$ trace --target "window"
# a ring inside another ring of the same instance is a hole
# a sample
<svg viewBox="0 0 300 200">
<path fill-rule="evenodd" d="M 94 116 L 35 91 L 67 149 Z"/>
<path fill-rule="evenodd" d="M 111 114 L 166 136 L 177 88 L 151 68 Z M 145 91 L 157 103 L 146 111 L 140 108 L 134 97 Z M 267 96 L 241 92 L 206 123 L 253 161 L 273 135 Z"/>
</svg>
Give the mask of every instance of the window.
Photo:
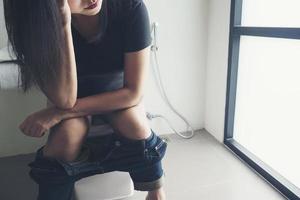
<svg viewBox="0 0 300 200">
<path fill-rule="evenodd" d="M 282 193 L 290 199 L 300 199 L 300 129 L 298 125 L 300 120 L 300 23 L 299 0 L 232 0 L 231 9 L 231 18 L 227 88 L 225 131 L 224 143 Z"/>
<path fill-rule="evenodd" d="M 300 14 L 299 10 L 300 6 L 300 0 L 243 0 L 242 5 L 242 12 L 241 25 L 244 26 L 272 27 L 300 27 Z"/>
</svg>

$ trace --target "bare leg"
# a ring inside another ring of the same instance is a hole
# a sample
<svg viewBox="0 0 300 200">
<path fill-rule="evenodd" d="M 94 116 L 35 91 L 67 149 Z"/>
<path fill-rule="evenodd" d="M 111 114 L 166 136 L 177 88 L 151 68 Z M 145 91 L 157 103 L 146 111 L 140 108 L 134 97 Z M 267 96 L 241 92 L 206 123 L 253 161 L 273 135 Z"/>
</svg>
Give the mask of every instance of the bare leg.
<svg viewBox="0 0 300 200">
<path fill-rule="evenodd" d="M 50 134 L 49 132 L 48 140 L 43 150 L 44 155 L 50 157 L 54 157 L 66 161 L 70 162 L 76 159 L 80 151 L 83 142 L 87 133 L 88 129 L 88 123 L 86 118 L 74 118 L 68 119 L 63 121 L 59 124 L 51 129 Z"/>
<path fill-rule="evenodd" d="M 164 189 L 162 187 L 156 190 L 150 191 L 149 190 L 147 197 L 146 195 L 146 200 L 166 200 L 166 197 Z"/>
<path fill-rule="evenodd" d="M 43 147 L 43 152 L 44 156 L 49 157 L 54 157 L 66 161 L 70 162 L 76 159 L 80 151 L 83 142 L 88 132 L 89 124 L 88 117 L 80 117 L 78 118 L 73 118 L 64 120 L 55 126 L 51 128 L 49 134 L 47 142 L 44 148 Z M 48 107 L 52 103 L 48 102 Z"/>
<path fill-rule="evenodd" d="M 52 157 L 67 162 L 75 160 L 81 149 L 81 145 L 88 130 L 89 125 L 88 121 L 86 117 L 76 118 L 61 121 L 60 123 L 56 125 L 51 128 L 49 133 L 47 142 L 41 150 L 45 157 Z M 52 200 L 54 199 L 61 200 L 71 199 L 74 190 L 75 178 L 69 176 L 65 173 L 63 173 L 62 169 L 58 167 L 57 163 L 47 159 L 40 159 L 40 152 L 38 152 L 33 162 L 30 163 L 31 169 L 29 173 L 30 177 L 37 183 L 39 184 L 38 193 L 37 200 Z"/>
<path fill-rule="evenodd" d="M 143 139 L 149 137 L 151 133 L 151 131 L 146 115 L 143 103 L 143 101 L 142 100 L 139 104 L 133 107 L 116 111 L 108 114 L 106 115 L 105 116 L 110 123 L 114 129 L 115 132 L 122 135 L 132 139 Z M 164 191 L 162 187 L 156 190 L 150 191 L 149 190 L 146 200 L 165 200 L 166 196 Z"/>
<path fill-rule="evenodd" d="M 149 137 L 151 133 L 150 127 L 147 119 L 143 102 L 142 100 L 138 105 L 128 108 L 119 110 L 105 114 L 104 117 L 108 120 L 115 132 L 122 135 L 132 139 L 143 139 Z"/>
</svg>

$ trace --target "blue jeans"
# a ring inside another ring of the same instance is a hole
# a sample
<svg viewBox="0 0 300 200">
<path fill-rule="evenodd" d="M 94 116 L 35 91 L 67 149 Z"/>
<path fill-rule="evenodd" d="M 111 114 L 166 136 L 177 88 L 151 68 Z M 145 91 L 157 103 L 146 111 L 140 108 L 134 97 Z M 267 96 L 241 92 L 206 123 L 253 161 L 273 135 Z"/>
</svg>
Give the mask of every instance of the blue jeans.
<svg viewBox="0 0 300 200">
<path fill-rule="evenodd" d="M 150 191 L 158 188 L 162 186 L 164 175 L 161 161 L 165 154 L 167 147 L 167 143 L 154 133 L 151 128 L 151 136 L 145 139 L 135 140 L 117 134 L 116 133 L 95 138 L 87 138 L 82 146 L 81 153 L 74 162 L 67 162 L 51 157 L 47 157 L 43 156 L 43 146 L 38 149 L 34 160 L 27 165 L 32 168 L 29 173 L 30 177 L 39 185 L 39 189 L 38 200 L 71 200 L 75 182 L 82 178 L 98 174 L 114 171 L 120 171 L 129 172 L 133 182 L 135 190 Z"/>
</svg>

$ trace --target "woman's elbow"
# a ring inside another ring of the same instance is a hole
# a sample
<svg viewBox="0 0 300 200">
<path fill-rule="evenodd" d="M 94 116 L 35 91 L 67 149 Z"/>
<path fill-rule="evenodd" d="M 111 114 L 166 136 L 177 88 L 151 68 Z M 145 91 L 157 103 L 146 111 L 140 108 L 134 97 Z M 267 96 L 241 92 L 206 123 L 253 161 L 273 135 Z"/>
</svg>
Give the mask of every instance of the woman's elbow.
<svg viewBox="0 0 300 200">
<path fill-rule="evenodd" d="M 141 93 L 136 92 L 132 92 L 130 104 L 131 106 L 135 106 L 139 104 L 142 100 L 144 96 L 143 93 L 139 92 Z"/>
<path fill-rule="evenodd" d="M 70 109 L 74 107 L 76 103 L 76 100 L 78 99 L 63 99 L 65 100 L 61 100 L 55 101 L 53 102 L 57 108 L 65 110 L 66 109 Z"/>
<path fill-rule="evenodd" d="M 62 109 L 70 109 L 74 107 L 76 103 L 76 98 L 71 100 L 66 101 L 66 103 L 64 104 Z"/>
</svg>

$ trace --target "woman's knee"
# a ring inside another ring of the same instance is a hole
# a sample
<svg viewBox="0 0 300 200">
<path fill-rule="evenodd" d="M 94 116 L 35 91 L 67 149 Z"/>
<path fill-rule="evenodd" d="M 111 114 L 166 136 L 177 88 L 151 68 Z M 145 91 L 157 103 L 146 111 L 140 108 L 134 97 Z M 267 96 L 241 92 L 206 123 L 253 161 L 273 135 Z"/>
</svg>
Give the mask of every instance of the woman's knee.
<svg viewBox="0 0 300 200">
<path fill-rule="evenodd" d="M 86 132 L 89 128 L 90 124 L 89 120 L 87 116 L 83 116 L 85 117 L 80 117 L 67 119 L 62 121 L 58 124 L 58 128 L 60 131 L 69 132 Z"/>
<path fill-rule="evenodd" d="M 64 131 L 69 131 L 67 130 L 79 128 L 79 130 L 84 129 L 88 129 L 91 123 L 91 115 L 86 115 L 88 116 L 78 117 L 74 118 L 66 119 L 62 121 L 58 124 L 50 129 L 49 131 L 50 133 L 58 131 L 56 130 L 58 129 L 64 129 Z M 54 106 L 54 105 L 48 98 L 47 101 L 47 107 Z"/>
<path fill-rule="evenodd" d="M 74 159 L 79 152 L 81 145 L 85 138 L 88 132 L 90 123 L 87 117 L 80 117 L 78 118 L 73 118 L 64 120 L 50 130 L 50 131 L 47 143 L 45 146 L 45 155 L 52 157 L 56 157 L 60 156 L 60 158 L 66 160 L 70 160 Z"/>
</svg>

